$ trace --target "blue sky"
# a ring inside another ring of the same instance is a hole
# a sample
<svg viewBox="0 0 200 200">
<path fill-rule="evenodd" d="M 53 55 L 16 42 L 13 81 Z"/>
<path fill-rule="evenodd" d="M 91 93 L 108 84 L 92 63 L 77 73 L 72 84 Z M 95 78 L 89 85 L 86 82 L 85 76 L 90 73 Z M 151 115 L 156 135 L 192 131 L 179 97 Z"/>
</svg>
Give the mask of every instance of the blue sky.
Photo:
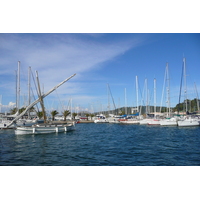
<svg viewBox="0 0 200 200">
<path fill-rule="evenodd" d="M 183 57 L 186 57 L 187 85 L 188 98 L 192 99 L 196 97 L 196 92 L 194 88 L 194 81 L 199 94 L 200 86 L 199 74 L 200 70 L 200 34 L 182 34 L 169 33 L 163 34 L 155 33 L 146 33 L 142 34 L 138 33 L 101 33 L 83 34 L 79 33 L 75 34 L 71 33 L 64 34 L 21 34 L 0 34 L 0 93 L 4 107 L 15 103 L 15 70 L 17 70 L 17 62 L 21 61 L 21 105 L 27 100 L 27 95 L 28 67 L 31 66 L 33 72 L 38 71 L 41 85 L 45 92 L 74 73 L 78 74 L 68 82 L 63 85 L 55 92 L 45 99 L 48 109 L 59 109 L 62 105 L 67 106 L 70 98 L 73 100 L 73 106 L 83 110 L 97 111 L 98 110 L 107 110 L 108 102 L 108 97 L 107 84 L 109 84 L 116 105 L 121 107 L 125 105 L 125 87 L 126 89 L 127 106 L 136 106 L 136 100 L 135 77 L 138 76 L 139 82 L 139 104 L 141 104 L 145 78 L 147 79 L 150 98 L 150 104 L 154 105 L 153 92 L 153 81 L 156 77 L 156 102 L 160 107 L 166 63 L 167 61 L 169 64 L 171 105 L 175 106 L 178 102 L 181 74 Z M 113 106 L 111 97 L 109 97 L 111 109 Z M 165 98 L 162 105 L 165 105 Z"/>
</svg>

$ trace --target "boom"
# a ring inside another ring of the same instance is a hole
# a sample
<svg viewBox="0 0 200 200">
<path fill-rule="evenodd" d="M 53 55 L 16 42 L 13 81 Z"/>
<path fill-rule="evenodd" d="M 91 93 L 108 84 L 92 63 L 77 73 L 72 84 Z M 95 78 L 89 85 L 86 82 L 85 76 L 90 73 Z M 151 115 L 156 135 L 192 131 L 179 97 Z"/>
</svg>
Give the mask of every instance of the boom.
<svg viewBox="0 0 200 200">
<path fill-rule="evenodd" d="M 13 120 L 12 120 L 10 124 L 7 125 L 7 127 L 9 127 L 16 121 L 22 117 L 26 112 L 40 101 L 40 98 L 39 98 L 36 100 L 28 106 L 27 107 L 24 111 Z M 73 75 L 63 81 L 56 86 L 46 93 L 42 95 L 42 98 L 44 98 L 54 91 L 63 84 L 69 80 L 77 74 L 73 74 Z"/>
</svg>

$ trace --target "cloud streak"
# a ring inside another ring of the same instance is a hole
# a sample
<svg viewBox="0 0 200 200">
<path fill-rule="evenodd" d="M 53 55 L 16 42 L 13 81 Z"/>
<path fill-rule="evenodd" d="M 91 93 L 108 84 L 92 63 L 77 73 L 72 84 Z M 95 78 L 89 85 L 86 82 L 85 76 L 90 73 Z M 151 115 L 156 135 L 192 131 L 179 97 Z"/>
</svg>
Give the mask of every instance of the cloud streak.
<svg viewBox="0 0 200 200">
<path fill-rule="evenodd" d="M 62 96 L 67 94 L 72 95 L 82 93 L 83 95 L 84 79 L 89 78 L 90 74 L 104 67 L 103 63 L 105 63 L 121 55 L 131 49 L 143 43 L 142 38 L 131 38 L 119 40 L 113 39 L 108 42 L 104 39 L 104 34 L 95 35 L 97 34 L 0 34 L 0 54 L 1 52 L 0 61 L 1 77 L 7 78 L 7 76 L 12 74 L 12 78 L 8 83 L 7 87 L 13 92 L 13 87 L 15 83 L 13 71 L 17 69 L 17 61 L 20 60 L 23 70 L 28 70 L 28 66 L 31 66 L 33 71 L 37 70 L 39 74 L 40 83 L 45 85 L 45 91 L 48 90 L 71 75 L 77 72 L 77 76 L 72 79 L 67 83 L 62 86 L 62 90 L 59 90 Z M 21 79 L 21 91 L 27 91 L 27 78 Z M 89 94 L 87 98 L 81 98 L 88 102 Z M 6 82 L 5 78 L 3 82 Z"/>
</svg>

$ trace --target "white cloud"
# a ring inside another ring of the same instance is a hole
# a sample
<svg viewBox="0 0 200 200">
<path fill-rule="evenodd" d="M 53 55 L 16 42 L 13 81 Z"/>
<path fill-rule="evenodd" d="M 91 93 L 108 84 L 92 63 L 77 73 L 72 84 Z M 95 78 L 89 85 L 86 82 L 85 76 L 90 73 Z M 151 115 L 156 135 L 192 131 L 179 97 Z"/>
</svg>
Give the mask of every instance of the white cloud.
<svg viewBox="0 0 200 200">
<path fill-rule="evenodd" d="M 16 103 L 12 102 L 9 102 L 8 107 L 14 107 Z"/>
<path fill-rule="evenodd" d="M 103 63 L 111 60 L 143 42 L 142 40 L 135 38 L 124 39 L 120 41 L 113 39 L 108 42 L 102 41 L 102 42 L 94 40 L 95 37 L 99 38 L 103 38 L 104 35 L 88 34 L 34 34 L 2 34 L 0 37 L 0 52 L 3 52 L 3 56 L 0 56 L 3 64 L 0 64 L 1 72 L 1 77 L 10 72 L 14 78 L 14 72 L 17 68 L 17 61 L 20 60 L 22 71 L 27 70 L 28 72 L 28 66 L 31 66 L 33 73 L 36 69 L 38 72 L 41 86 L 42 88 L 44 83 L 45 92 L 47 91 L 65 79 L 75 73 L 78 74 L 68 82 L 62 86 L 62 90 L 58 90 L 64 95 L 66 93 L 70 95 L 84 93 L 83 88 L 84 83 L 82 82 L 85 78 L 89 78 L 90 73 L 95 71 L 101 68 Z M 27 77 L 23 78 L 21 75 L 21 91 L 26 94 L 27 88 Z M 13 94 L 14 90 L 15 79 L 12 79 L 7 84 L 7 86 Z M 24 76 L 27 74 L 25 71 Z M 82 95 L 79 99 L 83 98 Z"/>
</svg>

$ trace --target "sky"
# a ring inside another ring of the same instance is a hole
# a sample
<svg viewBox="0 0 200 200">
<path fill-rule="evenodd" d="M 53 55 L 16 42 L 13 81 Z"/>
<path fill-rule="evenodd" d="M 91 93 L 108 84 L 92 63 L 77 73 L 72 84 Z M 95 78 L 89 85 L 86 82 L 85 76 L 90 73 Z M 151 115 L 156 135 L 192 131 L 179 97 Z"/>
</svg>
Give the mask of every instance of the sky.
<svg viewBox="0 0 200 200">
<path fill-rule="evenodd" d="M 1 109 L 8 108 L 16 103 L 16 73 L 18 66 L 18 61 L 20 61 L 20 106 L 27 105 L 28 85 L 28 68 L 31 67 L 35 79 L 35 71 L 38 71 L 40 83 L 42 91 L 46 92 L 70 76 L 76 73 L 76 76 L 71 79 L 59 88 L 53 93 L 46 97 L 45 102 L 47 109 L 51 110 L 65 108 L 69 105 L 69 100 L 72 99 L 72 107 L 85 111 L 94 112 L 103 110 L 114 109 L 113 100 L 116 107 L 130 106 L 145 105 L 146 94 L 145 78 L 147 81 L 149 104 L 160 106 L 161 104 L 166 107 L 166 89 L 164 86 L 166 64 L 168 61 L 170 82 L 170 100 L 172 108 L 178 103 L 183 60 L 184 56 L 186 59 L 186 70 L 187 92 L 188 99 L 196 98 L 200 91 L 200 82 L 199 78 L 200 66 L 200 34 L 196 33 L 90 33 L 18 33 L 0 33 L 0 85 Z M 136 93 L 136 75 L 138 78 L 138 85 L 139 97 L 137 102 Z M 35 88 L 33 79 L 31 79 L 31 87 Z M 154 87 L 154 77 L 156 80 L 156 87 Z M 156 96 L 154 101 L 155 92 Z"/>
</svg>

